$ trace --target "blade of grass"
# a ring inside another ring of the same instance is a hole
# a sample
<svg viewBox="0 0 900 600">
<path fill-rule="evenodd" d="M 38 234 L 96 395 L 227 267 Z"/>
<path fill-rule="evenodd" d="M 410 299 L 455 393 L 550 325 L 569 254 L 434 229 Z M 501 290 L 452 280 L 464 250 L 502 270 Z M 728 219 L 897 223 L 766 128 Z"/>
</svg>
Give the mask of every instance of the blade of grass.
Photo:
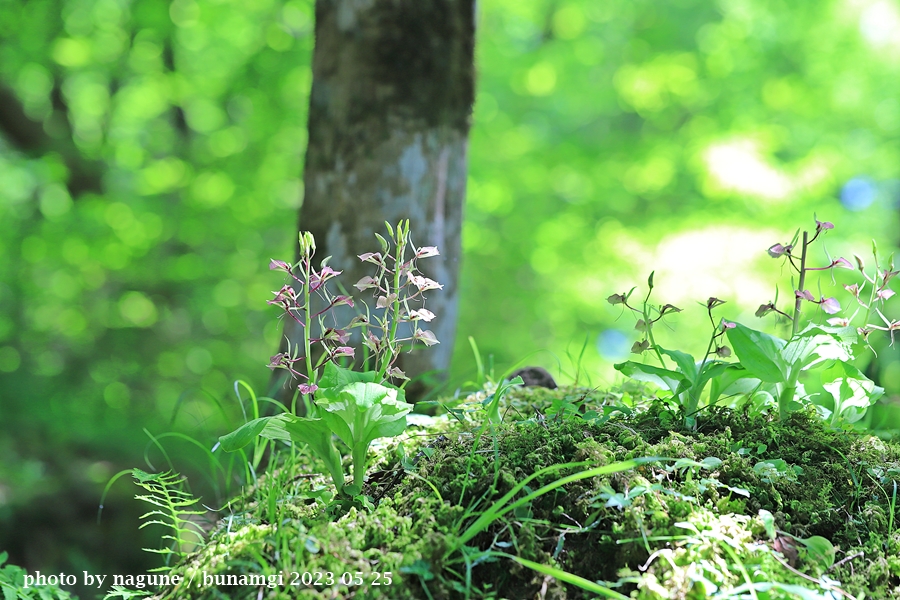
<svg viewBox="0 0 900 600">
<path fill-rule="evenodd" d="M 618 600 L 627 600 L 630 598 L 595 582 L 565 571 L 549 566 L 527 560 L 520 557 L 500 552 L 491 552 L 491 555 L 510 559 L 528 568 L 561 581 L 577 586 L 587 591 Z"/>
<path fill-rule="evenodd" d="M 497 501 L 460 535 L 455 544 L 451 546 L 445 554 L 445 557 L 460 548 L 483 530 L 491 523 L 505 514 L 534 499 L 566 484 L 592 477 L 623 471 L 634 468 L 642 464 L 664 460 L 673 460 L 659 457 L 641 457 L 590 469 L 567 476 L 548 484 L 508 505 L 509 501 L 531 481 L 542 475 L 570 468 L 577 468 L 592 464 L 588 461 L 558 464 L 541 469 L 523 480 Z"/>
</svg>

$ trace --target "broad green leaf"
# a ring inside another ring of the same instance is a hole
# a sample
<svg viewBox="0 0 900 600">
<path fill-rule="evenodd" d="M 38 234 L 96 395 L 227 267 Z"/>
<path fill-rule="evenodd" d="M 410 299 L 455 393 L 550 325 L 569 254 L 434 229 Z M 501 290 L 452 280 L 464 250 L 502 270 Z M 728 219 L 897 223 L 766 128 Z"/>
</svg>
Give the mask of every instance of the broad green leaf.
<svg viewBox="0 0 900 600">
<path fill-rule="evenodd" d="M 769 459 L 756 463 L 753 470 L 758 471 L 768 469 L 773 469 L 779 472 L 786 472 L 789 468 L 788 463 L 782 459 Z"/>
<path fill-rule="evenodd" d="M 403 432 L 406 427 L 406 415 L 413 409 L 411 405 L 397 399 L 398 389 L 368 382 L 357 382 L 345 386 L 337 390 L 327 390 L 316 399 L 322 419 L 334 433 L 350 447 L 353 461 L 353 489 L 360 492 L 364 479 L 368 447 L 372 440 L 382 437 L 393 437 Z"/>
<path fill-rule="evenodd" d="M 770 483 L 777 479 L 782 478 L 793 481 L 796 481 L 796 476 L 802 472 L 802 468 L 795 465 L 791 465 L 782 459 L 768 459 L 756 463 L 752 469 L 759 475 L 761 480 Z"/>
<path fill-rule="evenodd" d="M 716 457 L 709 456 L 703 459 L 701 462 L 706 468 L 710 469 L 714 469 L 718 467 L 722 464 L 722 460 Z"/>
<path fill-rule="evenodd" d="M 716 362 L 708 362 L 703 367 L 703 368 L 695 382 L 694 387 L 698 387 L 701 392 L 709 380 L 718 377 L 726 371 L 731 365 L 726 363 Z"/>
<path fill-rule="evenodd" d="M 341 387 L 336 397 L 333 393 L 323 394 L 321 398 L 317 398 L 317 405 L 321 410 L 320 415 L 339 438 L 353 449 L 362 444 L 366 446 L 373 440 L 380 437 L 392 437 L 398 435 L 407 427 L 405 417 L 412 409 L 412 405 L 398 400 L 396 389 L 369 382 L 357 382 Z"/>
<path fill-rule="evenodd" d="M 832 337 L 833 336 L 816 336 L 821 341 L 815 346 L 814 351 L 820 360 L 830 360 L 849 361 L 853 359 L 853 355 L 850 349 L 847 345 Z"/>
<path fill-rule="evenodd" d="M 783 354 L 792 364 L 802 363 L 802 365 L 807 367 L 824 360 L 840 360 L 847 361 L 852 360 L 852 344 L 858 339 L 852 327 L 830 327 L 815 325 L 810 325 L 789 343 Z M 813 356 L 817 356 L 818 360 L 809 361 Z"/>
<path fill-rule="evenodd" d="M 884 389 L 878 386 L 853 365 L 842 361 L 837 361 L 834 365 L 823 371 L 823 387 L 831 396 L 834 402 L 833 421 L 841 420 L 847 423 L 852 423 L 861 419 L 865 414 L 867 408 L 876 402 L 884 393 Z"/>
<path fill-rule="evenodd" d="M 699 462 L 692 459 L 686 458 L 682 458 L 675 460 L 671 466 L 671 468 L 676 469 L 685 469 L 690 467 L 705 468 L 714 468 L 714 466 L 711 467 L 710 465 L 704 462 Z"/>
<path fill-rule="evenodd" d="M 416 575 L 426 581 L 434 580 L 434 575 L 431 571 L 431 563 L 423 559 L 419 559 L 409 565 L 399 569 L 401 573 L 406 574 Z"/>
<path fill-rule="evenodd" d="M 764 509 L 760 509 L 758 514 L 762 521 L 767 534 L 770 540 L 774 540 L 776 538 L 775 519 L 773 514 L 769 511 Z"/>
<path fill-rule="evenodd" d="M 818 336 L 798 336 L 791 339 L 784 347 L 781 351 L 780 356 L 789 369 L 795 369 L 802 368 L 810 357 L 814 356 L 814 352 L 817 346 L 821 343 L 828 343 L 824 340 L 817 340 Z"/>
<path fill-rule="evenodd" d="M 749 490 L 743 488 L 730 486 L 722 484 L 723 487 L 736 494 L 749 498 L 750 494 Z"/>
<path fill-rule="evenodd" d="M 662 368 L 629 361 L 613 365 L 615 369 L 636 380 L 653 383 L 662 388 L 666 388 L 676 394 L 689 386 L 691 382 L 681 373 Z"/>
<path fill-rule="evenodd" d="M 323 419 L 315 418 L 300 417 L 286 413 L 273 418 L 268 429 L 273 432 L 282 431 L 289 435 L 290 439 L 296 443 L 307 444 L 310 448 L 325 464 L 333 480 L 338 491 L 342 490 L 344 477 L 340 454 L 334 446 L 332 438 L 332 431 Z M 265 437 L 269 431 L 265 431 L 261 434 Z"/>
<path fill-rule="evenodd" d="M 781 354 L 790 365 L 792 369 L 808 369 L 825 360 L 834 360 L 849 361 L 853 359 L 852 346 L 858 337 L 854 327 L 833 327 L 811 324 L 792 339 Z"/>
<path fill-rule="evenodd" d="M 830 367 L 822 371 L 822 378 L 823 384 L 825 384 L 849 378 L 851 379 L 868 380 L 865 374 L 852 364 L 840 361 L 837 361 Z"/>
<path fill-rule="evenodd" d="M 752 375 L 763 381 L 774 383 L 779 383 L 786 380 L 788 373 L 788 365 L 781 356 L 781 351 L 787 344 L 784 340 L 749 328 L 740 324 L 736 323 L 734 328 L 727 329 L 727 335 L 740 362 Z"/>
<path fill-rule="evenodd" d="M 329 362 L 324 366 L 322 374 L 318 381 L 319 388 L 323 388 L 332 389 L 341 388 L 349 384 L 357 382 L 374 382 L 377 375 L 375 371 L 363 372 L 358 372 L 335 365 L 333 362 Z"/>
<path fill-rule="evenodd" d="M 315 454 L 323 460 L 339 491 L 343 484 L 343 474 L 340 455 L 334 447 L 331 429 L 320 419 L 307 418 L 285 413 L 277 416 L 259 418 L 249 422 L 232 432 L 219 438 L 220 444 L 225 451 L 235 451 L 254 441 L 258 436 L 268 439 L 290 441 L 300 444 L 308 444 Z"/>
<path fill-rule="evenodd" d="M 739 363 L 734 363 L 728 365 L 711 380 L 710 389 L 709 404 L 714 405 L 722 395 L 749 394 L 760 385 L 760 380 L 754 377 Z"/>
<path fill-rule="evenodd" d="M 816 331 L 829 335 L 842 342 L 853 344 L 857 342 L 859 336 L 856 328 L 852 326 L 832 326 L 812 323 L 797 334 L 801 336 L 808 335 L 816 335 Z"/>
<path fill-rule="evenodd" d="M 270 425 L 272 420 L 277 417 L 263 417 L 247 422 L 236 430 L 226 435 L 220 436 L 219 441 L 223 450 L 230 452 L 235 451 L 247 445 L 256 439 L 260 435 L 268 439 L 273 439 L 290 440 L 290 436 L 279 425 Z M 262 434 L 265 431 L 267 435 Z"/>
<path fill-rule="evenodd" d="M 831 568 L 834 563 L 835 555 L 836 551 L 832 543 L 827 539 L 821 536 L 812 536 L 809 538 L 795 538 L 805 546 L 810 559 L 817 563 L 825 569 Z"/>
<path fill-rule="evenodd" d="M 661 347 L 657 346 L 659 352 L 668 356 L 673 359 L 682 374 L 692 382 L 696 381 L 697 375 L 697 368 L 695 359 L 687 353 L 675 350 L 668 350 Z"/>
<path fill-rule="evenodd" d="M 769 389 L 761 389 L 750 394 L 750 411 L 754 414 L 760 414 L 766 409 L 777 406 L 777 402 L 773 391 Z M 775 385 L 767 384 L 773 387 Z"/>
</svg>

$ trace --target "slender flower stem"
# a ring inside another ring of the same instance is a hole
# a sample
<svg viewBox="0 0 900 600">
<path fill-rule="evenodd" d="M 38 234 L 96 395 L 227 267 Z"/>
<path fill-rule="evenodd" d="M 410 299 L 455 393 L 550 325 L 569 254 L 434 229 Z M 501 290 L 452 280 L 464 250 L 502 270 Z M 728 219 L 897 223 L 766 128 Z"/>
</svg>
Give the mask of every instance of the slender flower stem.
<svg viewBox="0 0 900 600">
<path fill-rule="evenodd" d="M 871 315 L 872 309 L 874 305 L 877 294 L 877 278 L 880 267 L 878 259 L 877 252 L 873 251 L 873 253 L 875 260 L 875 277 L 871 281 L 869 299 L 865 306 L 866 310 L 865 316 L 862 322 L 867 326 L 868 326 Z M 863 275 L 866 280 L 868 280 L 864 270 L 861 269 Z"/>
<path fill-rule="evenodd" d="M 311 333 L 310 294 L 311 256 L 307 254 L 303 259 L 305 281 L 303 287 L 304 300 L 303 306 L 305 307 L 304 316 L 304 348 L 307 367 L 308 385 L 314 385 L 316 382 L 316 371 L 311 354 L 311 343 L 310 339 Z"/>
<path fill-rule="evenodd" d="M 392 291 L 396 296 L 392 304 L 390 330 L 385 341 L 387 345 L 387 356 L 382 359 L 377 379 L 384 380 L 388 367 L 392 361 L 395 352 L 394 341 L 396 338 L 400 309 L 399 291 L 400 289 L 400 272 L 403 264 L 406 241 L 404 234 L 401 230 L 402 224 L 397 226 L 397 233 L 395 250 L 396 254 L 394 274 L 393 288 L 388 290 L 388 297 Z"/>
<path fill-rule="evenodd" d="M 799 291 L 802 292 L 805 288 L 806 262 L 808 241 L 808 232 L 804 231 L 801 253 L 801 261 L 799 273 Z M 796 295 L 792 327 L 792 337 L 798 333 L 800 322 L 800 317 L 802 302 L 802 298 Z"/>
<path fill-rule="evenodd" d="M 649 342 L 650 342 L 650 346 L 654 351 L 663 368 L 666 368 L 666 365 L 653 336 L 652 329 L 652 321 L 649 314 L 647 299 L 649 299 L 649 293 L 643 304 L 643 309 L 642 313 Z"/>
</svg>

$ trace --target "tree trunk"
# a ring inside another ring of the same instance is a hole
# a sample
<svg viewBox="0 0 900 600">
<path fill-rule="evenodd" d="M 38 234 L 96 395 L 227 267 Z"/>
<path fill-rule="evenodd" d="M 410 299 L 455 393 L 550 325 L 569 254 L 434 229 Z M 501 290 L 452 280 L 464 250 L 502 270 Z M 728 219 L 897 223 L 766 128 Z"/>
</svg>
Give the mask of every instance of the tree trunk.
<svg viewBox="0 0 900 600">
<path fill-rule="evenodd" d="M 457 313 L 461 223 L 466 181 L 466 149 L 474 91 L 474 0 L 317 0 L 315 14 L 315 44 L 304 179 L 305 192 L 298 228 L 314 233 L 317 245 L 316 262 L 331 255 L 330 267 L 343 272 L 340 281 L 348 291 L 361 277 L 372 274 L 370 264 L 360 262 L 356 255 L 380 249 L 374 233 L 386 235 L 384 223 L 410 219 L 412 241 L 415 246 L 438 246 L 441 255 L 419 263 L 424 275 L 444 285 L 443 290 L 429 291 L 427 307 L 438 316 L 429 326 L 441 343 L 424 351 L 402 354 L 397 365 L 411 377 L 434 371 L 443 374 L 451 358 Z M 301 339 L 299 327 L 287 319 L 285 334 L 294 344 Z M 355 314 L 346 306 L 337 321 L 344 324 Z M 352 343 L 360 357 L 358 329 Z M 415 385 L 407 393 L 415 396 Z"/>
</svg>

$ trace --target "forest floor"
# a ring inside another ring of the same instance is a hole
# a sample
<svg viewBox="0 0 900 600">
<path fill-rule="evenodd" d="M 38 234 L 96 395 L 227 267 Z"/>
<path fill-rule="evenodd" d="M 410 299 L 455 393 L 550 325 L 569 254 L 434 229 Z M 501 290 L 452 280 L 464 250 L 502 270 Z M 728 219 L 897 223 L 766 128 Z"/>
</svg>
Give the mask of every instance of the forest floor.
<svg viewBox="0 0 900 600">
<path fill-rule="evenodd" d="M 900 479 L 900 446 L 864 434 L 830 429 L 811 410 L 792 413 L 788 422 L 721 407 L 701 412 L 696 431 L 683 431 L 678 411 L 633 382 L 607 392 L 572 387 L 512 389 L 504 400 L 502 424 L 487 427 L 483 405 L 493 388 L 445 403 L 451 411 L 438 417 L 411 415 L 404 435 L 374 443 L 363 504 L 331 501 L 331 485 L 304 449 L 285 449 L 252 489 L 233 502 L 201 548 L 185 556 L 168 575 L 184 578 L 152 598 L 423 598 L 744 598 L 773 599 L 900 598 L 900 552 L 896 484 Z"/>
</svg>

